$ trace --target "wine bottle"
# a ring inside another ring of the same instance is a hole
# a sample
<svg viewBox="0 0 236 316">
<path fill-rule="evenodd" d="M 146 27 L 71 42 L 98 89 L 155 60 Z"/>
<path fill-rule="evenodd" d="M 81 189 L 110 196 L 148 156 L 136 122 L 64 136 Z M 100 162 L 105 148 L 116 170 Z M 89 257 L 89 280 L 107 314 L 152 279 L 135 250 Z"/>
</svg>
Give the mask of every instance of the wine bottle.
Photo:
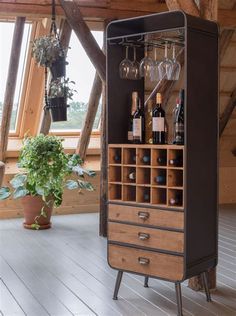
<svg viewBox="0 0 236 316">
<path fill-rule="evenodd" d="M 173 206 L 183 205 L 182 204 L 182 199 L 181 195 L 177 195 L 169 199 L 169 204 Z"/>
<path fill-rule="evenodd" d="M 174 108 L 173 115 L 173 132 L 174 130 L 173 137 L 173 143 L 179 145 L 183 145 L 184 143 L 184 91 L 185 90 L 181 89 L 179 94 L 179 98 L 177 98 L 176 103 L 176 107 Z"/>
<path fill-rule="evenodd" d="M 164 156 L 161 156 L 157 157 L 157 163 L 160 165 L 165 165 L 166 163 L 166 157 Z"/>
<path fill-rule="evenodd" d="M 142 162 L 146 164 L 149 164 L 150 162 L 150 156 L 148 155 L 144 155 L 142 158 Z"/>
<path fill-rule="evenodd" d="M 166 177 L 163 175 L 159 175 L 155 177 L 155 182 L 160 185 L 165 185 L 166 183 Z"/>
<path fill-rule="evenodd" d="M 179 167 L 177 166 L 181 166 L 183 165 L 183 161 L 182 156 L 178 156 L 169 160 L 169 165 Z"/>
<path fill-rule="evenodd" d="M 149 100 L 145 108 L 145 143 L 150 144 L 154 143 L 153 142 L 152 135 L 152 117 L 153 105 L 153 101 L 151 100 Z"/>
<path fill-rule="evenodd" d="M 145 118 L 143 108 L 141 105 L 140 99 L 138 98 L 138 94 L 136 93 L 135 101 L 136 109 L 136 110 L 133 116 L 133 143 L 141 144 L 145 142 Z"/>
<path fill-rule="evenodd" d="M 156 105 L 153 110 L 152 115 L 152 125 L 153 143 L 156 144 L 165 144 L 166 137 L 165 132 L 165 112 L 162 107 L 162 101 L 161 94 L 159 93 L 157 93 L 156 98 Z"/>
<path fill-rule="evenodd" d="M 113 158 L 115 162 L 116 163 L 120 163 L 121 161 L 121 156 L 119 152 L 116 152 Z"/>
<path fill-rule="evenodd" d="M 134 170 L 132 173 L 131 171 L 128 175 L 128 179 L 134 181 L 136 180 L 136 174 Z"/>
<path fill-rule="evenodd" d="M 132 98 L 131 109 L 129 118 L 128 127 L 128 143 L 133 143 L 133 117 L 137 107 L 136 103 L 138 98 L 138 94 L 135 90 L 133 93 L 132 91 Z"/>
<path fill-rule="evenodd" d="M 143 195 L 143 199 L 145 202 L 149 202 L 150 200 L 150 194 L 147 192 L 146 191 Z"/>
</svg>

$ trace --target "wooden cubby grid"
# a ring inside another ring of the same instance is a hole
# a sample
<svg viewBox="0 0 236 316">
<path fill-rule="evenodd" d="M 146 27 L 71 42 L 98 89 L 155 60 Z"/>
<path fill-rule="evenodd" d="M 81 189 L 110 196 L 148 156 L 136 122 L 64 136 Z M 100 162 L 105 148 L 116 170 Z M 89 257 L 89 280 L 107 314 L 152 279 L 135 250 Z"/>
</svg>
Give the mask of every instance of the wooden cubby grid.
<svg viewBox="0 0 236 316">
<path fill-rule="evenodd" d="M 108 176 L 109 200 L 113 201 L 137 203 L 145 204 L 158 205 L 170 208 L 183 208 L 184 198 L 184 168 L 183 163 L 184 159 L 184 146 L 170 145 L 152 145 L 116 144 L 109 144 L 109 171 Z M 179 201 L 179 205 L 170 205 L 170 199 L 177 197 Z M 177 159 L 181 162 L 176 165 L 171 165 L 169 162 L 170 159 Z M 132 172 L 135 176 L 133 180 L 129 176 Z"/>
</svg>

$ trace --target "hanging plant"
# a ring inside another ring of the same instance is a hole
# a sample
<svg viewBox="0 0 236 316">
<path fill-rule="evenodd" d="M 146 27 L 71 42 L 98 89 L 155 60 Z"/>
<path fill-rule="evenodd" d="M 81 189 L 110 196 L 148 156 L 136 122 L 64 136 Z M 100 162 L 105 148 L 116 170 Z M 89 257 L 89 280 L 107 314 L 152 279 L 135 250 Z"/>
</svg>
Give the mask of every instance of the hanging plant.
<svg viewBox="0 0 236 316">
<path fill-rule="evenodd" d="M 53 80 L 51 81 L 49 86 L 48 101 L 48 107 L 50 110 L 53 122 L 58 121 L 63 121 L 67 120 L 67 107 L 68 107 L 67 103 L 68 99 L 72 100 L 73 95 L 77 92 L 76 90 L 71 88 L 71 85 L 76 83 L 74 81 L 70 81 L 70 79 L 68 78 L 63 80 L 59 79 Z"/>
</svg>

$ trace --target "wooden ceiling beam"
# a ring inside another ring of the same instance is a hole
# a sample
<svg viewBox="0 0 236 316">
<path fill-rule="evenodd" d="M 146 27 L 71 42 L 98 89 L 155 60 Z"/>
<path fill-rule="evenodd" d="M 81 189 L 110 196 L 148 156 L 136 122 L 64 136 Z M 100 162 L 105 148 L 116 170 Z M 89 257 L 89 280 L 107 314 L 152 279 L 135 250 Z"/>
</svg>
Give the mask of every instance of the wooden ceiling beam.
<svg viewBox="0 0 236 316">
<path fill-rule="evenodd" d="M 216 0 L 200 0 L 199 4 L 200 10 L 200 16 L 204 19 L 210 20 L 217 21 L 218 15 L 218 1 Z"/>
<path fill-rule="evenodd" d="M 166 2 L 167 6 L 170 11 L 175 10 L 182 10 L 188 14 L 195 16 L 200 16 L 200 12 L 197 6 L 197 5 L 194 0 L 187 0 L 189 1 L 183 0 L 166 0 Z"/>
<path fill-rule="evenodd" d="M 105 55 L 99 46 L 86 23 L 85 23 L 78 4 L 74 1 L 68 1 L 60 0 L 61 5 L 65 12 L 65 14 L 70 25 L 73 30 L 81 43 L 87 55 L 97 71 L 102 81 L 105 82 L 106 78 L 106 59 Z"/>
<path fill-rule="evenodd" d="M 10 127 L 10 123 L 14 100 L 18 70 L 22 41 L 24 30 L 25 21 L 25 17 L 17 17 L 15 24 L 13 37 L 9 64 L 7 80 L 6 81 L 6 86 L 4 98 L 2 116 L 0 136 L 0 161 L 5 161 L 6 151 L 7 151 L 8 139 Z"/>
</svg>

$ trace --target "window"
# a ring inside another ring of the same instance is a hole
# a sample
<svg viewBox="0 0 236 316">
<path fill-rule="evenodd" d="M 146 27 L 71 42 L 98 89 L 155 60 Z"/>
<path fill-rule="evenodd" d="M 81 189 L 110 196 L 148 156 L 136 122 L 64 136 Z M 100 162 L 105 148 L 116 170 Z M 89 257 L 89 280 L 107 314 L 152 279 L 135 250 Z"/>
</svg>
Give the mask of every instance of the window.
<svg viewBox="0 0 236 316">
<path fill-rule="evenodd" d="M 1 45 L 0 56 L 0 68 L 1 72 L 0 81 L 0 119 L 1 121 L 4 98 L 5 91 L 9 65 L 10 57 L 14 28 L 15 22 L 0 22 L 0 41 Z M 31 31 L 31 23 L 25 23 L 24 31 L 20 56 L 18 72 L 17 77 L 16 87 L 13 104 L 13 109 L 10 124 L 10 132 L 13 133 L 16 131 L 17 123 L 17 117 L 19 109 L 21 94 L 23 85 L 25 68 L 26 64 L 26 59 L 28 51 L 29 42 Z"/>
<path fill-rule="evenodd" d="M 51 130 L 56 132 L 60 131 L 69 130 L 75 131 L 81 130 L 87 110 L 87 106 L 95 74 L 95 69 L 79 41 L 74 32 L 72 32 L 67 58 L 68 63 L 67 68 L 67 76 L 71 81 L 75 81 L 74 89 L 78 91 L 73 95 L 73 100 L 69 102 L 70 107 L 68 109 L 68 121 L 64 122 L 56 122 L 51 124 Z M 103 32 L 99 31 L 92 31 L 93 34 L 96 40 L 100 47 L 102 47 L 103 41 Z M 101 102 L 100 102 L 93 128 L 98 130 L 99 125 L 101 110 Z"/>
</svg>

